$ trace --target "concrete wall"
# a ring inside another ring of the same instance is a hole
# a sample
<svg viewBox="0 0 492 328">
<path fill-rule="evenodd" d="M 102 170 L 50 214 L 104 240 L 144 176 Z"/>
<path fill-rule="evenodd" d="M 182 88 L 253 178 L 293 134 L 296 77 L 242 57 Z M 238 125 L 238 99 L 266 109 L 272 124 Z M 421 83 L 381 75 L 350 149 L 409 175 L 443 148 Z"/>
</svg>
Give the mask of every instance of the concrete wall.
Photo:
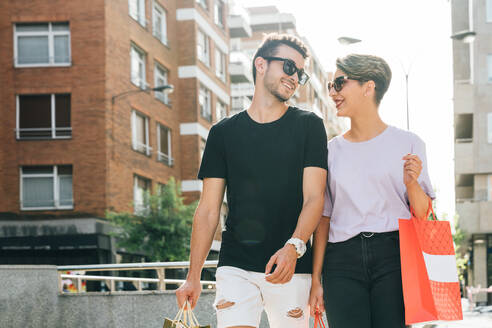
<svg viewBox="0 0 492 328">
<path fill-rule="evenodd" d="M 162 327 L 165 316 L 173 318 L 178 311 L 175 298 L 174 291 L 158 292 L 127 292 L 105 293 L 59 294 L 58 289 L 57 271 L 55 266 L 12 265 L 8 266 L 0 266 L 0 328 L 39 328 L 43 327 L 56 328 L 69 327 L 86 328 L 140 328 Z M 216 293 L 212 291 L 204 291 L 201 296 L 194 312 L 201 324 L 208 324 L 216 328 L 215 312 L 212 306 Z M 263 313 L 261 328 L 269 327 Z M 313 323 L 311 319 L 311 328 Z"/>
</svg>

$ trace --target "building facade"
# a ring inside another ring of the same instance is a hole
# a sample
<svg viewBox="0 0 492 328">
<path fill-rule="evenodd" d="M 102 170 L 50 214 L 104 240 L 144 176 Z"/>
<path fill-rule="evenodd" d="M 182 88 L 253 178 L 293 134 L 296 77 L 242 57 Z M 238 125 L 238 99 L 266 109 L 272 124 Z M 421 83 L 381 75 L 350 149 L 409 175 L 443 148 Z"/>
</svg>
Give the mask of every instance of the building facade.
<svg viewBox="0 0 492 328">
<path fill-rule="evenodd" d="M 109 263 L 122 260 L 108 232 L 112 229 L 104 219 L 107 211 L 137 212 L 141 209 L 145 192 L 155 190 L 172 176 L 181 181 L 183 191 L 189 201 L 199 198 L 201 185 L 196 176 L 210 125 L 229 114 L 230 94 L 227 56 L 228 52 L 227 3 L 221 0 L 187 0 L 183 1 L 141 0 L 112 1 L 92 0 L 81 2 L 22 0 L 0 3 L 1 35 L 4 55 L 1 59 L 0 98 L 3 117 L 0 137 L 4 145 L 0 151 L 0 250 L 0 263 L 41 263 L 56 264 Z M 174 93 L 150 91 L 164 85 L 174 85 Z"/>
<path fill-rule="evenodd" d="M 456 209 L 459 216 L 459 226 L 466 234 L 469 247 L 468 278 L 468 284 L 475 287 L 479 286 L 484 287 L 492 285 L 492 42 L 492 0 L 480 1 L 452 0 L 452 29 L 454 37 L 462 32 L 476 32 L 474 42 L 467 43 L 457 39 L 453 40 L 454 98 L 455 130 L 455 143 Z M 492 295 L 480 294 L 478 301 L 492 303 Z"/>
</svg>

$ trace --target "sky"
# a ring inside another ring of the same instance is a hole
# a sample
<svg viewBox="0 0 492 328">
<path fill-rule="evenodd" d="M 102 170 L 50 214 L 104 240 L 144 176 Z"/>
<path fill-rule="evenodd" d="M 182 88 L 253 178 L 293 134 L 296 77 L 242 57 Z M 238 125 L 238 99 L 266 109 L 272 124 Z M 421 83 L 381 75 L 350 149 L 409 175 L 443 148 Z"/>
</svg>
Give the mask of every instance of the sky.
<svg viewBox="0 0 492 328">
<path fill-rule="evenodd" d="M 441 219 L 445 213 L 451 219 L 455 212 L 454 177 L 453 85 L 452 66 L 451 17 L 449 0 L 302 0 L 235 0 L 244 7 L 274 5 L 282 12 L 295 15 L 298 33 L 307 38 L 326 71 L 335 71 L 335 58 L 351 53 L 360 53 L 378 55 L 388 61 L 393 73 L 392 82 L 380 106 L 381 117 L 387 123 L 406 130 L 406 115 L 405 71 L 408 75 L 410 130 L 420 136 L 426 144 L 429 174 L 437 196 L 436 213 Z M 343 36 L 356 38 L 363 41 L 349 46 L 339 44 L 336 39 Z"/>
</svg>

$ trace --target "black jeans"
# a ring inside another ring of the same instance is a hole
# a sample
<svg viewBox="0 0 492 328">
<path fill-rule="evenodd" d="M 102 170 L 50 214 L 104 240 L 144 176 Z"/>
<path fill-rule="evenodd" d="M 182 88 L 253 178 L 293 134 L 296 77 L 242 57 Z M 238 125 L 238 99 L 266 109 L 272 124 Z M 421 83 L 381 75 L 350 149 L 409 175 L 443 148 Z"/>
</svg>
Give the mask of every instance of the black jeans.
<svg viewBox="0 0 492 328">
<path fill-rule="evenodd" d="M 404 318 L 404 308 L 402 288 L 398 231 L 385 233 L 374 234 L 368 233 L 362 233 L 346 241 L 337 243 L 328 243 L 325 255 L 323 273 L 324 299 L 329 328 L 394 328 L 405 327 Z"/>
</svg>

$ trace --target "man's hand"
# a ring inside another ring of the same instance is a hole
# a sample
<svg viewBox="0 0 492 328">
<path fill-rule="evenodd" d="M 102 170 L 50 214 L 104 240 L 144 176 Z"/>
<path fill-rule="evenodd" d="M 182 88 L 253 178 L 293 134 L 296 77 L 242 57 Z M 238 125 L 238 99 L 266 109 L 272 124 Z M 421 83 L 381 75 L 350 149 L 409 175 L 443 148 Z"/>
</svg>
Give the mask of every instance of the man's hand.
<svg viewBox="0 0 492 328">
<path fill-rule="evenodd" d="M 294 245 L 287 244 L 275 253 L 270 259 L 266 266 L 266 281 L 275 284 L 281 284 L 289 282 L 294 274 L 297 261 L 297 253 Z M 276 268 L 272 274 L 270 274 L 272 268 L 276 263 Z"/>
<path fill-rule="evenodd" d="M 190 302 L 192 310 L 196 305 L 197 301 L 201 293 L 202 288 L 199 280 L 189 280 L 187 279 L 185 283 L 178 288 L 175 293 L 177 298 L 178 307 L 182 309 L 186 301 Z"/>
<path fill-rule="evenodd" d="M 320 282 L 318 281 L 313 280 L 310 292 L 309 302 L 310 308 L 310 314 L 314 317 L 316 312 L 323 313 L 325 310 L 323 295 L 323 288 Z"/>
</svg>

